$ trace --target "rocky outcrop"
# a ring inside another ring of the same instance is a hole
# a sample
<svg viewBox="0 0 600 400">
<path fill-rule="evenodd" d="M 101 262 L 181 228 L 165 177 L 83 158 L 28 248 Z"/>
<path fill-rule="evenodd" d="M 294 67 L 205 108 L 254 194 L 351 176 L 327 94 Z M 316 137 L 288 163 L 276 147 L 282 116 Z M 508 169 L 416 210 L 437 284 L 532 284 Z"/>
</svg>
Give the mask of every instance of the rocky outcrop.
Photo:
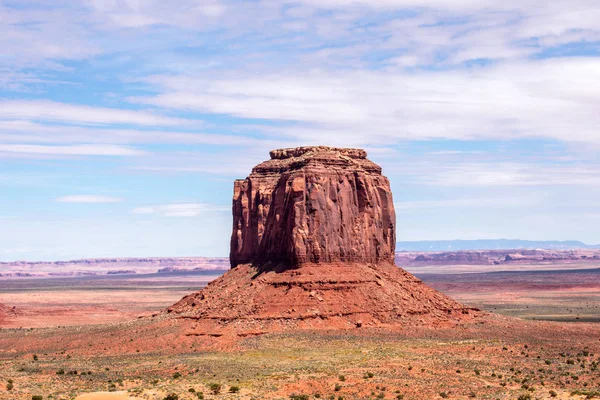
<svg viewBox="0 0 600 400">
<path fill-rule="evenodd" d="M 388 179 L 381 174 L 381 168 L 366 158 L 365 150 L 322 147 L 299 147 L 301 148 L 275 150 L 270 153 L 271 159 L 256 166 L 245 180 L 237 180 L 234 185 L 233 210 L 233 229 L 230 258 L 232 267 L 247 263 L 259 265 L 276 264 L 292 267 L 304 263 L 335 262 L 361 262 L 366 263 L 393 262 L 395 246 L 395 216 L 392 197 Z"/>
<path fill-rule="evenodd" d="M 233 226 L 230 257 L 232 269 L 200 291 L 185 297 L 166 311 L 191 323 L 188 335 L 219 336 L 232 334 L 242 336 L 285 330 L 325 328 L 327 329 L 393 325 L 405 327 L 422 324 L 432 325 L 462 321 L 479 315 L 479 311 L 468 308 L 427 286 L 420 280 L 394 265 L 395 233 L 395 213 L 388 179 L 382 175 L 380 167 L 366 158 L 366 151 L 358 149 L 343 149 L 319 146 L 271 151 L 271 159 L 256 166 L 248 178 L 234 182 Z"/>
</svg>

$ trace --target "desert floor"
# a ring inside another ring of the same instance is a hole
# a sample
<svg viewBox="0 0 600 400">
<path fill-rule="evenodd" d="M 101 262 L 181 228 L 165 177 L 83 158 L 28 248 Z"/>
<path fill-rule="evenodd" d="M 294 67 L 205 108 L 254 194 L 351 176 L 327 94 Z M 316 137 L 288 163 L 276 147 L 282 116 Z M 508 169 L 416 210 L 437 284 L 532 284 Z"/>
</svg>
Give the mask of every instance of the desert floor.
<svg viewBox="0 0 600 400">
<path fill-rule="evenodd" d="M 597 368 L 600 358 L 600 270 L 564 271 L 558 269 L 551 272 L 511 272 L 431 274 L 417 274 L 426 282 L 466 304 L 497 312 L 457 326 L 381 328 L 360 328 L 350 331 L 311 331 L 244 338 L 233 341 L 183 335 L 186 324 L 158 312 L 204 284 L 213 276 L 194 274 L 7 280 L 0 281 L 0 301 L 13 311 L 0 324 L 0 399 L 31 399 L 33 395 L 42 395 L 44 399 L 113 400 L 132 398 L 162 400 L 172 392 L 181 400 L 200 399 L 435 399 L 439 398 L 522 399 L 550 398 L 577 399 L 600 397 L 600 373 Z M 7 391 L 9 380 L 13 388 Z"/>
</svg>

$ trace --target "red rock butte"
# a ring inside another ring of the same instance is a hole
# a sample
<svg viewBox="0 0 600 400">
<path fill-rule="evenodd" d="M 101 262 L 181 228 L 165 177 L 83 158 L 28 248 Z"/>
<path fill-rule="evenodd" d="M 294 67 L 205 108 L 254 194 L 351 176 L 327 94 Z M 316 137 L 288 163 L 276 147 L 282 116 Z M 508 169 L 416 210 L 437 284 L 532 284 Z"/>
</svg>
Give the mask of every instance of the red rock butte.
<svg viewBox="0 0 600 400">
<path fill-rule="evenodd" d="M 396 217 L 389 182 L 378 165 L 368 160 L 365 150 L 319 146 L 271 150 L 271 159 L 256 166 L 245 180 L 235 180 L 233 200 L 233 228 L 230 254 L 231 270 L 202 290 L 185 297 L 167 311 L 192 322 L 188 334 L 216 336 L 234 334 L 242 336 L 283 330 L 328 328 L 333 329 L 396 325 L 406 326 L 454 323 L 477 316 L 479 311 L 464 306 L 429 287 L 407 272 L 394 265 Z"/>
</svg>

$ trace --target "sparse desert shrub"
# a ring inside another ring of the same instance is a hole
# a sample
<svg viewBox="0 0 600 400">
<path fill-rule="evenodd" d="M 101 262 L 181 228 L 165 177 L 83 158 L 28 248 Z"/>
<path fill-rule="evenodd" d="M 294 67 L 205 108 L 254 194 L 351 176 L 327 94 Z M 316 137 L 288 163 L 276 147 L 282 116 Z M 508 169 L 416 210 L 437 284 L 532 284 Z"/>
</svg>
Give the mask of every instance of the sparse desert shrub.
<svg viewBox="0 0 600 400">
<path fill-rule="evenodd" d="M 220 393 L 222 386 L 221 384 L 215 383 L 211 383 L 209 386 L 209 388 L 214 395 L 215 393 L 215 395 Z"/>
<path fill-rule="evenodd" d="M 58 375 L 64 375 L 65 373 L 64 369 L 60 369 L 55 373 Z"/>
<path fill-rule="evenodd" d="M 179 372 L 175 372 L 173 375 L 173 379 L 177 379 L 181 377 L 183 375 Z"/>
<path fill-rule="evenodd" d="M 373 378 L 374 374 L 370 372 L 367 372 L 363 377 L 366 379 Z"/>
<path fill-rule="evenodd" d="M 199 400 L 204 400 L 204 393 L 202 392 L 197 392 L 196 395 Z"/>
<path fill-rule="evenodd" d="M 179 396 L 177 394 L 173 393 L 170 393 L 172 394 L 168 394 L 163 400 L 179 400 Z"/>
<path fill-rule="evenodd" d="M 449 397 L 449 396 L 446 392 L 442 392 L 438 395 L 440 395 L 440 397 L 444 398 L 444 399 Z"/>
<path fill-rule="evenodd" d="M 195 389 L 194 388 L 190 388 L 189 387 L 188 392 L 193 393 L 195 393 Z"/>
<path fill-rule="evenodd" d="M 481 373 L 479 369 L 474 369 L 474 372 L 478 377 Z"/>
<path fill-rule="evenodd" d="M 342 387 L 340 386 L 342 385 L 336 384 L 334 388 L 334 391 L 340 391 Z"/>
<path fill-rule="evenodd" d="M 402 394 L 398 394 L 396 397 L 397 400 L 402 400 L 404 399 L 404 395 Z"/>
<path fill-rule="evenodd" d="M 35 353 L 33 356 L 33 360 L 36 361 L 38 360 L 38 357 Z"/>
<path fill-rule="evenodd" d="M 304 394 L 294 394 L 290 395 L 290 400 L 309 400 L 309 396 Z"/>
<path fill-rule="evenodd" d="M 236 386 L 232 386 L 229 388 L 229 392 L 232 393 L 238 393 L 240 391 L 240 387 Z"/>
<path fill-rule="evenodd" d="M 549 393 L 550 396 L 553 397 L 557 397 L 557 392 L 553 391 L 555 390 L 550 390 Z"/>
<path fill-rule="evenodd" d="M 6 384 L 6 389 L 9 391 L 13 389 L 14 387 L 13 381 L 9 379 L 7 385 Z"/>
<path fill-rule="evenodd" d="M 341 381 L 344 382 L 346 379 L 347 378 L 343 375 L 341 375 L 337 378 Z"/>
<path fill-rule="evenodd" d="M 523 394 L 518 397 L 518 400 L 531 400 L 531 394 L 527 393 Z"/>
<path fill-rule="evenodd" d="M 43 400 L 43 396 L 41 395 L 33 395 L 32 398 L 32 400 Z"/>
</svg>

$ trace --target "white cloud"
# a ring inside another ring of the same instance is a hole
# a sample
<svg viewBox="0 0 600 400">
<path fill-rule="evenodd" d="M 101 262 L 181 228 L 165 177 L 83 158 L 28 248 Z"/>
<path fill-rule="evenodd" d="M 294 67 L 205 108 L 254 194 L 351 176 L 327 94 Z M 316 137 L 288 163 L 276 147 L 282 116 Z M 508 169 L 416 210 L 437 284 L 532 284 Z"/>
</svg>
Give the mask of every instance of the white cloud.
<svg viewBox="0 0 600 400">
<path fill-rule="evenodd" d="M 66 156 L 138 156 L 146 154 L 144 151 L 135 149 L 130 147 L 111 145 L 52 145 L 54 146 L 46 145 L 14 144 L 0 144 L 0 153 L 18 153 L 28 155 L 43 155 Z"/>
<path fill-rule="evenodd" d="M 4 142 L 35 143 L 53 143 L 120 144 L 145 143 L 187 144 L 200 145 L 251 146 L 269 147 L 276 143 L 272 140 L 256 138 L 241 135 L 217 134 L 193 131 L 185 132 L 157 130 L 115 129 L 80 126 L 59 126 L 42 124 L 29 121 L 8 120 L 1 123 L 0 130 L 0 141 Z"/>
<path fill-rule="evenodd" d="M 125 201 L 121 198 L 108 196 L 94 195 L 70 195 L 66 196 L 59 197 L 55 199 L 56 202 L 65 203 L 119 203 Z"/>
<path fill-rule="evenodd" d="M 229 207 L 219 206 L 202 203 L 172 203 L 170 204 L 140 207 L 132 209 L 132 214 L 155 214 L 167 217 L 197 217 L 208 213 L 221 212 L 229 210 Z"/>
<path fill-rule="evenodd" d="M 0 105 L 0 119 L 40 120 L 44 121 L 89 124 L 123 124 L 160 126 L 189 124 L 190 121 L 160 115 L 145 111 L 138 111 L 114 108 L 107 108 L 63 103 L 44 100 L 1 100 Z"/>
<path fill-rule="evenodd" d="M 570 58 L 508 63 L 482 69 L 429 72 L 406 72 L 373 70 L 297 73 L 291 71 L 268 75 L 245 75 L 208 79 L 201 77 L 154 77 L 150 79 L 164 93 L 153 97 L 137 98 L 141 102 L 168 108 L 232 115 L 241 118 L 264 119 L 304 123 L 300 125 L 277 127 L 278 131 L 296 139 L 328 141 L 333 144 L 343 144 L 358 138 L 361 144 L 380 144 L 403 140 L 426 139 L 518 139 L 532 137 L 556 139 L 565 141 L 600 142 L 597 128 L 600 124 L 600 95 L 595 88 L 600 79 L 600 58 Z"/>
<path fill-rule="evenodd" d="M 434 200 L 404 201 L 395 203 L 395 207 L 398 212 L 411 212 L 417 210 L 444 209 L 453 208 L 469 208 L 478 207 L 482 208 L 519 207 L 531 206 L 539 204 L 539 199 L 528 197 L 512 197 L 486 197 L 480 198 L 476 197 Z"/>
<path fill-rule="evenodd" d="M 503 161 L 489 162 L 480 161 L 464 162 L 420 162 L 402 164 L 402 167 L 392 167 L 387 170 L 407 183 L 426 185 L 437 187 L 460 187 L 465 188 L 488 187 L 518 187 L 529 188 L 543 186 L 551 187 L 560 186 L 571 186 L 594 187 L 600 184 L 600 168 L 596 165 L 567 163 L 552 165 L 542 165 L 530 162 Z"/>
</svg>

